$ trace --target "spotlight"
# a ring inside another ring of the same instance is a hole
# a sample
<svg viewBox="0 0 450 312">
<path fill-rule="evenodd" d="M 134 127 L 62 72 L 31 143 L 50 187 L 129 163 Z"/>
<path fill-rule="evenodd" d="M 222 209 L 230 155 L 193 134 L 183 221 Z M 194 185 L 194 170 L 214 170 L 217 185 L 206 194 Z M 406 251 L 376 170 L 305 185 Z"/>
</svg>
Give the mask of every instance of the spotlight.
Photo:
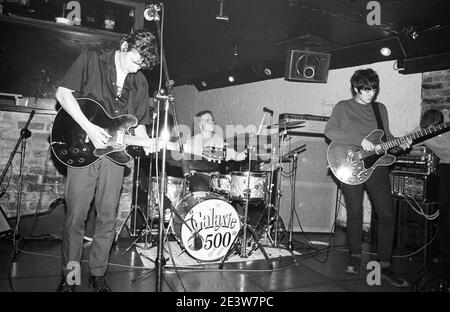
<svg viewBox="0 0 450 312">
<path fill-rule="evenodd" d="M 235 82 L 235 80 L 234 76 L 230 75 L 229 77 L 228 75 L 228 81 L 231 83 Z"/>
<path fill-rule="evenodd" d="M 202 81 L 201 84 L 203 87 L 207 87 L 207 85 L 208 85 L 206 81 Z"/>
<path fill-rule="evenodd" d="M 269 68 L 265 68 L 264 70 L 264 74 L 268 76 L 270 76 L 272 73 L 270 69 Z"/>
<path fill-rule="evenodd" d="M 380 52 L 382 55 L 387 57 L 387 56 L 391 55 L 391 51 L 388 47 L 384 47 L 380 49 Z"/>
</svg>

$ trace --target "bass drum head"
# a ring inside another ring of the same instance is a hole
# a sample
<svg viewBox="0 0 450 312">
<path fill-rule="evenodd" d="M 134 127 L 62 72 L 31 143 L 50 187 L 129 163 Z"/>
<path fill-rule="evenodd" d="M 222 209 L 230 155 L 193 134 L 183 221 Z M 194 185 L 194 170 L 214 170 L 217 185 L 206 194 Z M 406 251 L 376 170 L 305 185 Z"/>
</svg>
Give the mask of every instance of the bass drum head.
<svg viewBox="0 0 450 312">
<path fill-rule="evenodd" d="M 226 201 L 223 197 L 217 194 L 209 192 L 193 192 L 182 199 L 175 208 L 176 212 L 172 222 L 173 228 L 176 236 L 180 239 L 186 251 L 193 257 L 202 261 L 215 261 L 220 259 L 225 256 L 232 245 L 241 228 L 239 216 L 233 206 Z"/>
</svg>

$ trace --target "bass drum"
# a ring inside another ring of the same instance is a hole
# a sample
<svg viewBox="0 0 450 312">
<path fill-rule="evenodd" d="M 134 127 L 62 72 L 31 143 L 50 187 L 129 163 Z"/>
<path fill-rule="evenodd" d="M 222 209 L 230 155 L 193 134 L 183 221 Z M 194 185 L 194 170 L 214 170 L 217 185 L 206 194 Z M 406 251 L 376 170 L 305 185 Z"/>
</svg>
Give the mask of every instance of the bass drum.
<svg viewBox="0 0 450 312">
<path fill-rule="evenodd" d="M 238 214 L 232 205 L 227 202 L 224 197 L 214 193 L 201 191 L 191 193 L 184 197 L 176 206 L 172 224 L 175 235 L 189 254 L 196 259 L 203 261 L 215 261 L 220 259 L 225 256 L 235 240 L 241 228 L 241 223 Z"/>
</svg>

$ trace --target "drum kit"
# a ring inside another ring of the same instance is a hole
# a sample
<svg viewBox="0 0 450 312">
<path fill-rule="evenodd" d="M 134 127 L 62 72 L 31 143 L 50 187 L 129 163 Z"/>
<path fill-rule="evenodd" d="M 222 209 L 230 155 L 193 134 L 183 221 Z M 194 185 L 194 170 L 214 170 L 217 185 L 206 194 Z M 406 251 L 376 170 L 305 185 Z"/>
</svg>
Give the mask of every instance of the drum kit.
<svg viewBox="0 0 450 312">
<path fill-rule="evenodd" d="M 165 237 L 170 233 L 184 250 L 194 259 L 205 262 L 224 261 L 235 252 L 245 259 L 259 248 L 266 259 L 271 269 L 272 266 L 262 244 L 274 247 L 282 245 L 279 240 L 287 238 L 287 232 L 279 215 L 279 205 L 282 162 L 286 161 L 286 157 L 280 156 L 280 148 L 272 148 L 273 144 L 263 153 L 257 153 L 258 147 L 247 144 L 250 140 L 246 140 L 246 145 L 248 164 L 243 165 L 244 161 L 240 164 L 240 168 L 227 166 L 227 162 L 223 162 L 220 166 L 221 170 L 209 173 L 210 178 L 209 189 L 204 191 L 189 191 L 189 179 L 172 176 L 166 176 L 165 183 L 164 225 Z M 159 220 L 159 192 L 161 180 L 160 175 L 152 176 L 150 171 L 148 187 L 147 213 L 141 213 L 145 222 L 134 244 L 141 238 L 145 237 L 144 249 L 152 247 L 147 236 L 152 234 L 153 220 Z M 262 161 L 260 155 L 265 153 L 271 156 L 269 161 Z M 255 170 L 262 164 L 271 170 Z M 286 126 L 293 127 L 299 127 L 300 123 L 296 122 Z M 226 138 L 225 141 L 237 141 L 236 137 Z M 245 135 L 245 139 L 252 138 L 252 135 Z M 277 198 L 272 198 L 275 193 Z M 177 164 L 173 161 L 171 165 Z"/>
</svg>

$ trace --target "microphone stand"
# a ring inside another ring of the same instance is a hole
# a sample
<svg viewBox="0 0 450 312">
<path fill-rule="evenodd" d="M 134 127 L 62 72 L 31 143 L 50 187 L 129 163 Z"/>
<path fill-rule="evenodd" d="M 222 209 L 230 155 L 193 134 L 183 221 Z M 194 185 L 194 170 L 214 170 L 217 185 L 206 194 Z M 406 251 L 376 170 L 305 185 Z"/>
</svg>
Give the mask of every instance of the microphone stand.
<svg viewBox="0 0 450 312">
<path fill-rule="evenodd" d="M 150 5 L 149 10 L 150 14 L 146 14 L 144 11 L 144 17 L 148 20 L 155 20 L 157 29 L 158 37 L 160 40 L 160 51 L 162 66 L 162 71 L 165 77 L 166 85 L 168 91 L 167 93 L 162 89 L 158 90 L 154 100 L 158 101 L 165 100 L 164 113 L 164 125 L 162 131 L 163 135 L 168 135 L 167 139 L 163 137 L 162 156 L 161 181 L 159 201 L 159 239 L 157 249 L 157 256 L 155 262 L 157 268 L 156 281 L 156 292 L 160 292 L 162 287 L 162 280 L 163 266 L 165 261 L 163 253 L 164 235 L 164 202 L 166 183 L 166 165 L 167 143 L 170 137 L 168 122 L 168 111 L 171 105 L 171 110 L 174 123 L 174 129 L 179 139 L 181 137 L 179 130 L 176 112 L 173 104 L 175 99 L 171 92 L 173 87 L 174 81 L 170 79 L 163 46 L 161 32 L 161 27 L 158 21 L 160 20 L 157 12 L 161 11 L 164 17 L 164 4 L 162 3 Z M 183 171 L 187 171 L 186 160 L 183 145 L 180 143 Z"/>
<path fill-rule="evenodd" d="M 23 170 L 25 157 L 26 145 L 26 140 L 33 134 L 27 129 L 35 113 L 35 110 L 32 110 L 26 123 L 23 129 L 21 129 L 20 136 L 17 142 L 3 171 L 0 179 L 0 183 L 2 182 L 9 168 L 20 145 L 21 145 L 20 173 L 19 175 L 18 188 L 17 193 L 18 191 L 16 222 L 13 234 L 14 258 L 18 252 L 18 245 L 17 239 L 21 214 L 22 190 Z"/>
</svg>

